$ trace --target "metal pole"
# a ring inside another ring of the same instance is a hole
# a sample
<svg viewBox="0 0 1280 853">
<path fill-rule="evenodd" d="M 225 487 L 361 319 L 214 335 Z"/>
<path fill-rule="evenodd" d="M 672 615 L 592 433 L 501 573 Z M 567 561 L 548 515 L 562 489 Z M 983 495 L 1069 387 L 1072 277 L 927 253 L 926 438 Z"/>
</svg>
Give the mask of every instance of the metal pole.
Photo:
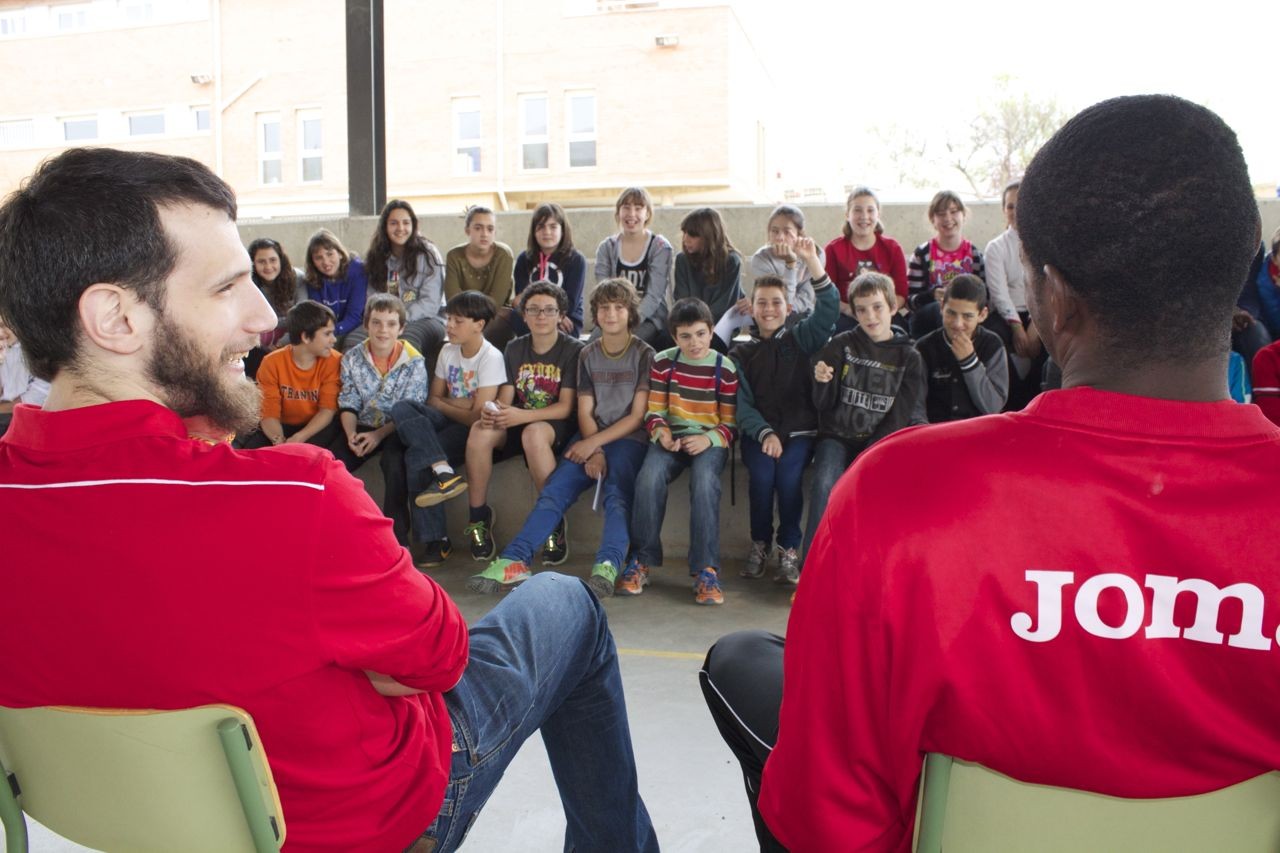
<svg viewBox="0 0 1280 853">
<path fill-rule="evenodd" d="M 349 214 L 354 215 L 377 215 L 385 204 L 386 198 L 383 0 L 346 0 L 346 40 Z"/>
</svg>

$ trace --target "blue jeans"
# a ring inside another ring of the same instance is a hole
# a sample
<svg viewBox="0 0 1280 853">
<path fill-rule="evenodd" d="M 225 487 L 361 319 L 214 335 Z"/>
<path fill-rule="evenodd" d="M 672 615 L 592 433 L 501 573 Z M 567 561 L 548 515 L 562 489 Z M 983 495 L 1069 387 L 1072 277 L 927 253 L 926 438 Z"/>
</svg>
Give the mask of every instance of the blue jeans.
<svg viewBox="0 0 1280 853">
<path fill-rule="evenodd" d="M 748 486 L 751 540 L 772 544 L 773 540 L 773 509 L 775 492 L 779 519 L 777 544 L 784 549 L 799 548 L 802 540 L 801 522 L 803 510 L 803 473 L 812 456 L 815 440 L 812 436 L 799 436 L 786 439 L 781 457 L 776 460 L 764 454 L 761 444 L 750 438 L 743 437 L 741 445 L 743 459 L 748 469 L 749 479 Z"/>
<path fill-rule="evenodd" d="M 447 461 L 453 464 L 462 464 L 470 428 L 450 419 L 440 411 L 421 402 L 412 400 L 400 400 L 392 406 L 391 414 L 398 436 L 405 447 L 404 462 L 410 499 L 426 489 L 434 479 L 432 464 Z M 446 538 L 447 532 L 445 509 L 442 504 L 424 508 L 413 506 L 411 512 L 413 533 L 419 542 L 432 542 Z"/>
<path fill-rule="evenodd" d="M 601 542 L 596 555 L 596 562 L 608 561 L 621 570 L 629 547 L 629 523 L 636 475 L 645 457 L 646 443 L 621 438 L 602 447 L 606 460 L 606 475 L 601 491 L 604 519 Z M 563 457 L 546 482 L 541 494 L 518 534 L 501 552 L 501 558 L 516 560 L 529 564 L 536 550 L 543 545 L 563 516 L 584 491 L 595 487 L 596 481 L 587 475 L 583 466 Z M 573 436 L 567 447 L 579 440 L 581 436 Z"/>
<path fill-rule="evenodd" d="M 690 484 L 690 504 L 691 508 L 689 564 L 690 574 L 695 576 L 703 568 L 720 568 L 719 529 L 719 510 L 721 491 L 720 476 L 727 458 L 727 449 L 713 446 L 695 457 L 684 452 L 670 452 L 656 444 L 650 444 L 637 480 L 632 514 L 631 533 L 634 557 L 645 566 L 660 566 L 663 562 L 661 531 L 665 513 L 669 484 L 687 468 L 691 469 Z"/>
<path fill-rule="evenodd" d="M 441 811 L 423 836 L 438 841 L 437 853 L 457 849 L 525 739 L 540 730 L 567 819 L 565 851 L 658 851 L 653 825 L 638 791 L 636 769 L 615 645 L 602 607 L 581 580 L 550 572 L 539 574 L 511 592 L 494 609 L 471 627 L 469 661 L 460 683 L 444 697 L 452 724 L 455 753 Z"/>
<path fill-rule="evenodd" d="M 838 440 L 826 438 L 818 441 L 814 457 L 809 510 L 804 539 L 804 552 L 806 556 L 812 543 L 817 527 L 826 508 L 828 496 L 838 480 L 855 458 L 857 452 Z"/>
</svg>

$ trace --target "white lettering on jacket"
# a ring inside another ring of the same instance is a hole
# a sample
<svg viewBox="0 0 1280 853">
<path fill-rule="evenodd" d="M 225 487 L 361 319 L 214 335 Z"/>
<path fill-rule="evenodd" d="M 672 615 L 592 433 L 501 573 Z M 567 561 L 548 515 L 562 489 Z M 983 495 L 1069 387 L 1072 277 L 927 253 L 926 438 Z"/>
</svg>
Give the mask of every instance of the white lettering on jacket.
<svg viewBox="0 0 1280 853">
<path fill-rule="evenodd" d="M 1202 579 L 1150 574 L 1145 577 L 1144 586 L 1152 591 L 1152 604 L 1148 615 L 1142 587 L 1132 577 L 1118 573 L 1100 573 L 1080 583 L 1071 611 L 1078 625 L 1089 634 L 1106 639 L 1125 639 L 1135 636 L 1145 621 L 1144 637 L 1150 639 L 1182 639 L 1211 644 L 1221 644 L 1225 638 L 1228 646 L 1265 651 L 1272 647 L 1272 639 L 1263 633 L 1263 593 L 1256 585 L 1240 582 L 1222 588 Z M 1057 638 L 1062 630 L 1066 588 L 1075 584 L 1075 573 L 1065 571 L 1027 570 L 1024 577 L 1037 588 L 1036 613 L 1018 612 L 1009 621 L 1016 636 L 1030 642 L 1043 643 Z M 1108 624 L 1099 615 L 1098 604 L 1101 594 L 1108 589 L 1118 590 L 1125 599 L 1125 615 L 1119 626 Z M 1225 636 L 1217 627 L 1221 604 L 1228 598 L 1239 600 L 1242 609 L 1238 630 Z M 1179 594 L 1191 594 L 1195 600 L 1194 622 L 1189 628 L 1180 628 L 1173 622 L 1174 607 Z M 1275 639 L 1280 642 L 1280 629 Z"/>
</svg>

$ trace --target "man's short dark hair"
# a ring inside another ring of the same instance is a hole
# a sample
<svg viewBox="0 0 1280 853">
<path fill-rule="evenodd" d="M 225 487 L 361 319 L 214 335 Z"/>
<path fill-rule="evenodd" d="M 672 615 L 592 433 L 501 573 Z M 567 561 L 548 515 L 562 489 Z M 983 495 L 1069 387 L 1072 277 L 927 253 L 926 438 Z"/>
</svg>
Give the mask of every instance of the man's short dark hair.
<svg viewBox="0 0 1280 853">
<path fill-rule="evenodd" d="M 1232 310 L 1258 244 L 1259 216 L 1243 154 L 1233 131 L 1212 111 L 1178 97 L 1149 95 L 1116 98 L 1092 106 L 1071 119 L 1037 153 L 1022 180 L 1018 204 L 1018 228 L 1035 286 L 1047 264 L 1055 267 L 1094 314 L 1106 348 L 1126 366 L 1154 360 L 1192 361 L 1222 353 L 1228 347 Z"/>
<path fill-rule="evenodd" d="M 710 309 L 703 300 L 693 297 L 679 299 L 672 308 L 669 319 L 669 333 L 674 337 L 679 327 L 690 326 L 700 322 L 704 323 L 713 331 L 715 324 Z"/>
<path fill-rule="evenodd" d="M 159 210 L 160 206 L 192 203 L 223 211 L 234 221 L 237 203 L 230 187 L 200 162 L 187 158 L 103 148 L 74 148 L 48 160 L 0 207 L 0 313 L 19 339 L 30 368 L 36 376 L 48 380 L 76 361 L 81 335 L 77 309 L 81 295 L 92 283 L 113 283 L 130 289 L 157 313 L 163 310 L 165 295 L 163 284 L 177 262 L 177 249 L 164 233 Z"/>
<path fill-rule="evenodd" d="M 952 299 L 956 299 L 974 302 L 980 311 L 986 308 L 988 303 L 988 296 L 987 287 L 981 278 L 971 274 L 962 274 L 954 277 L 946 286 L 944 293 L 944 304 Z"/>
<path fill-rule="evenodd" d="M 539 280 L 530 285 L 519 295 L 520 308 L 522 312 L 529 298 L 536 296 L 548 296 L 555 300 L 557 307 L 562 315 L 568 312 L 568 297 L 562 287 L 546 280 Z"/>
<path fill-rule="evenodd" d="M 480 291 L 463 291 L 456 294 L 446 302 L 445 314 L 483 321 L 487 327 L 496 316 L 497 310 L 494 301 L 486 294 Z"/>
<path fill-rule="evenodd" d="M 314 338 L 317 332 L 330 323 L 336 323 L 336 315 L 327 305 L 311 300 L 304 300 L 290 308 L 286 316 L 286 327 L 290 340 L 295 343 L 302 343 L 306 340 Z"/>
</svg>

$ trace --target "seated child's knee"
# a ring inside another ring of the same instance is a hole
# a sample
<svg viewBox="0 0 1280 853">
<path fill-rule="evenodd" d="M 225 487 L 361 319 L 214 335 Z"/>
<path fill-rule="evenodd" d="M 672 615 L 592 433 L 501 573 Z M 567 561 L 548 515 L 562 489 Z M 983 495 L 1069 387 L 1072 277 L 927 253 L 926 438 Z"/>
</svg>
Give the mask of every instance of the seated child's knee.
<svg viewBox="0 0 1280 853">
<path fill-rule="evenodd" d="M 548 448 L 552 446 L 555 436 L 554 430 L 547 422 L 535 422 L 527 425 L 523 431 L 521 438 L 524 451 L 536 451 L 541 448 Z"/>
</svg>

